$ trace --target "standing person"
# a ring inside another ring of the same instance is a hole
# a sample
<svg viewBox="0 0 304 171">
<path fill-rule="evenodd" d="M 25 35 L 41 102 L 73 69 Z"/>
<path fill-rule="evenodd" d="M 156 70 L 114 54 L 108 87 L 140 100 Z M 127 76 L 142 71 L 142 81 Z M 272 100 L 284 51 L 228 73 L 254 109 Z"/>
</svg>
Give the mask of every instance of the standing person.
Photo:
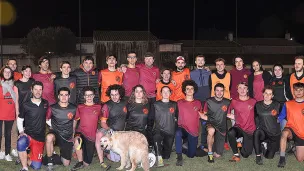
<svg viewBox="0 0 304 171">
<path fill-rule="evenodd" d="M 123 75 L 124 74 L 116 69 L 117 60 L 116 62 L 116 58 L 114 55 L 110 55 L 106 57 L 106 62 L 108 66 L 108 68 L 100 71 L 99 74 L 99 82 L 101 85 L 101 101 L 102 103 L 106 103 L 106 102 L 111 99 L 106 95 L 107 88 L 111 85 L 117 84 L 120 85 L 122 84 Z"/>
<path fill-rule="evenodd" d="M 105 170 L 109 170 L 111 166 L 106 164 L 104 161 L 104 152 L 100 145 L 100 139 L 105 135 L 107 131 L 111 129 L 115 131 L 122 131 L 126 128 L 125 127 L 127 112 L 127 107 L 126 109 L 127 102 L 124 98 L 125 92 L 124 88 L 120 85 L 116 84 L 109 86 L 106 92 L 106 95 L 111 99 L 105 103 L 102 108 L 101 127 L 103 127 L 99 129 L 96 134 L 96 138 L 95 145 L 98 156 L 100 162 L 100 166 Z M 120 159 L 120 155 L 119 157 L 114 153 L 110 151 L 110 155 L 108 155 L 108 159 L 112 161 L 117 161 L 116 158 Z"/>
<path fill-rule="evenodd" d="M 175 129 L 177 124 L 178 114 L 177 102 L 171 101 L 170 100 L 171 91 L 170 87 L 166 85 L 162 87 L 160 91 L 162 99 L 160 100 L 155 102 L 151 108 L 155 112 L 151 112 L 155 115 L 150 115 L 148 119 L 149 119 L 149 123 L 148 126 L 152 128 L 153 132 L 154 146 L 157 158 L 157 166 L 160 167 L 164 166 L 163 159 L 169 159 L 171 153 L 174 140 Z"/>
<path fill-rule="evenodd" d="M 76 88 L 76 76 L 70 74 L 71 70 L 71 64 L 67 61 L 63 61 L 60 63 L 60 67 L 61 75 L 55 78 L 54 82 L 55 96 L 56 98 L 60 97 L 58 96 L 59 90 L 60 88 L 65 87 L 69 88 L 70 93 L 69 102 L 75 104 L 76 104 L 76 97 L 77 93 Z"/>
<path fill-rule="evenodd" d="M 129 52 L 127 55 L 127 59 L 128 63 L 127 68 L 123 75 L 123 86 L 125 90 L 125 94 L 127 101 L 130 96 L 132 92 L 132 88 L 137 85 L 139 84 L 140 73 L 139 72 L 139 68 L 136 67 L 136 65 L 137 57 L 135 52 Z"/>
<path fill-rule="evenodd" d="M 74 146 L 76 153 L 78 162 L 73 166 L 72 171 L 78 170 L 91 164 L 93 158 L 95 147 L 96 133 L 98 122 L 101 117 L 101 105 L 94 102 L 94 97 L 96 93 L 94 87 L 88 86 L 83 88 L 82 94 L 84 95 L 84 104 L 79 104 L 76 111 L 76 114 L 73 126 L 73 130 L 76 130 L 74 141 Z M 76 128 L 78 121 L 79 123 L 77 130 Z"/>
<path fill-rule="evenodd" d="M 268 71 L 264 70 L 260 61 L 258 60 L 254 60 L 251 65 L 252 71 L 251 75 L 249 75 L 248 82 L 249 96 L 257 101 L 262 101 L 263 99 L 263 92 L 264 86 L 269 85 L 270 79 L 271 79 L 271 75 Z"/>
<path fill-rule="evenodd" d="M 34 81 L 32 87 L 32 98 L 21 105 L 20 112 L 17 120 L 17 124 L 18 130 L 20 134 L 19 138 L 17 142 L 17 147 L 22 166 L 22 169 L 19 171 L 28 171 L 28 165 L 32 167 L 35 170 L 41 169 L 45 138 L 46 116 L 49 104 L 46 100 L 41 98 L 43 90 L 43 83 L 39 81 Z M 28 147 L 30 150 L 30 159 L 28 162 L 28 156 L 27 151 Z"/>
<path fill-rule="evenodd" d="M 255 99 L 249 97 L 248 94 L 248 87 L 247 83 L 240 83 L 238 86 L 239 99 L 233 99 L 229 107 L 227 117 L 231 119 L 235 120 L 235 125 L 231 128 L 229 129 L 228 134 L 228 138 L 231 149 L 232 147 L 233 156 L 231 160 L 230 161 L 236 162 L 240 161 L 240 156 L 238 152 L 236 138 L 244 137 L 243 138 L 243 139 L 241 151 L 241 155 L 245 158 L 246 158 L 252 153 L 253 149 L 253 134 L 256 129 L 256 127 L 254 119 L 254 108 L 256 101 Z M 234 114 L 231 114 L 231 110 L 234 110 Z"/>
<path fill-rule="evenodd" d="M 248 78 L 251 73 L 251 72 L 249 69 L 245 68 L 244 59 L 242 56 L 237 56 L 233 59 L 234 67 L 229 71 L 231 75 L 231 87 L 230 94 L 232 99 L 236 99 L 238 98 L 238 94 L 237 89 L 239 83 L 244 82 L 248 83 Z"/>
<path fill-rule="evenodd" d="M 70 93 L 70 89 L 67 87 L 62 87 L 57 91 L 59 101 L 49 107 L 47 114 L 47 123 L 49 123 L 50 129 L 46 137 L 46 143 L 47 163 L 47 167 L 48 171 L 52 171 L 54 163 L 52 158 L 54 149 L 54 145 L 56 145 L 60 148 L 60 152 L 61 160 L 64 166 L 69 166 L 71 159 L 73 147 L 73 138 L 75 130 L 73 128 L 73 124 L 74 118 L 76 114 L 76 105 L 69 103 Z"/>
<path fill-rule="evenodd" d="M 22 78 L 22 75 L 19 71 L 18 73 L 17 66 L 18 68 L 17 64 L 17 60 L 13 58 L 12 59 L 8 59 L 6 65 L 10 67 L 10 68 L 13 72 L 14 80 L 16 81 Z"/>
<path fill-rule="evenodd" d="M 298 82 L 304 83 L 304 71 L 303 73 L 304 67 L 304 56 L 296 56 L 295 59 L 294 66 L 295 72 L 290 74 L 287 78 L 287 80 L 289 84 L 290 85 L 285 87 L 287 87 L 287 91 L 286 92 L 288 96 L 288 97 L 293 96 L 294 99 L 295 97 L 293 89 L 293 84 L 297 83 Z M 290 98 L 289 100 L 291 100 Z"/>
<path fill-rule="evenodd" d="M 207 135 L 208 149 L 208 160 L 209 164 L 214 162 L 214 157 L 218 158 L 219 157 L 223 154 L 225 139 L 227 128 L 227 124 L 226 120 L 229 104 L 230 106 L 230 100 L 225 98 L 224 97 L 224 92 L 225 86 L 221 83 L 217 83 L 214 88 L 215 96 L 208 99 L 207 100 L 204 106 L 203 113 L 200 114 L 201 118 L 207 121 L 207 129 L 208 137 Z"/>
<path fill-rule="evenodd" d="M 195 156 L 198 142 L 199 130 L 199 112 L 202 108 L 201 104 L 199 100 L 195 100 L 193 96 L 197 90 L 198 89 L 196 83 L 192 80 L 185 80 L 182 84 L 182 90 L 186 96 L 185 99 L 179 100 L 177 103 L 179 112 L 178 121 L 178 127 L 176 131 L 175 138 L 175 143 L 177 156 L 177 160 L 176 165 L 178 166 L 182 166 L 183 164 L 182 150 L 183 138 L 186 138 L 188 141 L 188 146 L 187 151 L 185 151 L 186 155 L 190 158 L 192 158 Z"/>
<path fill-rule="evenodd" d="M 304 158 L 304 126 L 303 122 L 304 118 L 303 112 L 304 106 L 304 83 L 298 82 L 294 84 L 293 83 L 293 88 L 292 88 L 294 96 L 294 100 L 287 101 L 283 107 L 283 108 L 278 118 L 281 123 L 284 118 L 287 118 L 287 122 L 282 134 L 280 142 L 280 159 L 278 165 L 278 167 L 284 167 L 286 164 L 286 160 L 285 155 L 287 140 L 293 140 L 295 143 L 295 151 L 294 153 L 296 158 L 299 162 L 303 162 Z"/>
<path fill-rule="evenodd" d="M 85 56 L 82 63 L 79 67 L 73 71 L 73 73 L 76 77 L 76 91 L 77 89 L 76 96 L 77 100 L 76 101 L 77 104 L 83 104 L 84 102 L 84 98 L 83 91 L 82 91 L 84 87 L 89 86 L 93 87 L 95 91 L 94 99 L 94 103 L 100 103 L 99 92 L 98 94 L 99 86 L 98 80 L 99 76 L 98 75 L 99 71 L 98 69 L 94 67 L 94 58 L 91 56 Z"/>
<path fill-rule="evenodd" d="M 256 121 L 256 125 L 257 129 L 255 131 L 253 136 L 254 146 L 256 157 L 256 164 L 261 165 L 263 164 L 262 155 L 261 143 L 263 142 L 267 142 L 267 149 L 265 153 L 264 154 L 265 158 L 270 159 L 272 159 L 277 151 L 279 150 L 280 140 L 281 134 L 280 125 L 277 121 L 280 108 L 280 106 L 279 102 L 275 101 L 272 100 L 273 96 L 273 92 L 274 92 L 272 87 L 268 85 L 264 88 L 263 92 L 264 100 L 256 103 L 255 108 Z"/>
<path fill-rule="evenodd" d="M 175 66 L 176 64 L 176 70 L 172 72 L 172 79 L 176 84 L 176 86 L 174 90 L 173 91 L 174 96 L 173 97 L 173 101 L 177 101 L 185 98 L 185 95 L 183 91 L 182 90 L 182 85 L 183 81 L 191 79 L 190 78 L 190 70 L 187 68 L 185 68 L 186 63 L 185 62 L 185 58 L 182 56 L 178 56 L 176 59 Z"/>
<path fill-rule="evenodd" d="M 175 88 L 175 84 L 172 83 L 171 78 L 171 73 L 170 69 L 163 69 L 161 72 L 161 79 L 160 81 L 156 83 L 156 92 L 157 90 L 156 97 L 156 101 L 161 100 L 162 98 L 161 91 L 162 87 L 167 86 L 171 89 L 169 90 L 174 90 Z M 170 100 L 173 100 L 174 97 L 174 93 L 173 95 L 171 91 L 170 96 Z"/>
<path fill-rule="evenodd" d="M 53 82 L 56 76 L 53 74 L 52 73 L 50 69 L 50 59 L 45 56 L 44 56 L 39 59 L 38 64 L 40 68 L 40 71 L 37 73 L 33 74 L 33 79 L 35 79 L 35 81 L 39 81 L 43 83 L 44 89 L 43 88 L 42 98 L 48 101 L 49 105 L 56 103 L 56 100 L 54 94 L 54 82 Z"/>
<path fill-rule="evenodd" d="M 0 118 L 0 144 L 2 140 L 2 126 L 4 123 L 5 144 L 5 152 L 1 151 L 0 154 L 0 159 L 4 159 L 7 161 L 12 161 L 12 159 L 10 155 L 11 149 L 11 142 L 12 128 L 17 115 L 19 114 L 18 92 L 18 91 L 16 87 L 14 86 L 13 71 L 7 66 L 5 66 L 1 69 L 0 74 L 1 81 L 0 86 L 0 107 L 1 111 Z M 1 148 L 1 143 L 0 146 Z"/>
</svg>

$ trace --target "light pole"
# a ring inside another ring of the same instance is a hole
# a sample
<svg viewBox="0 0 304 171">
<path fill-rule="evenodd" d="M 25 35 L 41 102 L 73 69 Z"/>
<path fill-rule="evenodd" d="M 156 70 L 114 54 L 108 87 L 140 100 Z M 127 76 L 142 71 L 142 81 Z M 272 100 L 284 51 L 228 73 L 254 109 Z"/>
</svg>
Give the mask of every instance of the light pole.
<svg viewBox="0 0 304 171">
<path fill-rule="evenodd" d="M 78 1 L 79 5 L 79 17 L 78 15 L 79 21 L 79 53 L 80 65 L 82 62 L 82 58 L 81 60 L 82 53 L 81 48 L 82 50 L 82 45 L 81 30 L 81 0 Z"/>
</svg>

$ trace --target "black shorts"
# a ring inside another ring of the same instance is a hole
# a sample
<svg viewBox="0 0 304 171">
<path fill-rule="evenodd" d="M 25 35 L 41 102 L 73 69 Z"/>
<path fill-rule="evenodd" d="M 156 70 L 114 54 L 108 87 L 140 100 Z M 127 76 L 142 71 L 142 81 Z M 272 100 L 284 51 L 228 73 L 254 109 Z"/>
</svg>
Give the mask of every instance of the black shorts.
<svg viewBox="0 0 304 171">
<path fill-rule="evenodd" d="M 82 143 L 81 148 L 83 151 L 83 161 L 88 164 L 91 164 L 95 150 L 95 142 L 93 142 L 89 140 L 81 133 L 77 132 L 76 134 L 75 132 L 75 137 L 79 135 L 82 140 Z"/>
<path fill-rule="evenodd" d="M 304 146 L 304 139 L 299 138 L 294 132 L 291 128 L 287 127 L 283 128 L 286 129 L 287 129 L 291 131 L 292 135 L 292 139 L 295 143 L 295 146 Z"/>
<path fill-rule="evenodd" d="M 60 156 L 65 159 L 67 160 L 71 160 L 73 147 L 73 143 L 71 140 L 70 142 L 61 137 L 59 134 L 54 131 L 50 130 L 48 134 L 53 134 L 55 136 L 55 140 L 54 145 L 59 147 L 60 149 Z"/>
</svg>

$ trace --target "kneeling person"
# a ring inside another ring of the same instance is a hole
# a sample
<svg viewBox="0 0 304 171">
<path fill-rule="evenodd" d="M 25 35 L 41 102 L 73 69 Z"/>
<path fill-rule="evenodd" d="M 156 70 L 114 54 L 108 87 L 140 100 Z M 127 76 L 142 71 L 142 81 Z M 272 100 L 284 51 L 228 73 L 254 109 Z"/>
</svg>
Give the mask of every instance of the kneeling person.
<svg viewBox="0 0 304 171">
<path fill-rule="evenodd" d="M 51 171 L 54 164 L 52 156 L 54 149 L 54 145 L 56 145 L 60 148 L 60 152 L 61 160 L 64 166 L 68 166 L 70 163 L 73 147 L 73 135 L 75 131 L 73 128 L 73 124 L 74 118 L 76 114 L 76 106 L 70 103 L 69 102 L 70 96 L 70 92 L 69 88 L 65 87 L 61 87 L 58 91 L 58 96 L 59 102 L 52 105 L 50 107 L 47 114 L 47 122 L 50 126 L 50 130 L 46 137 L 46 148 L 47 156 L 48 170 Z"/>
</svg>

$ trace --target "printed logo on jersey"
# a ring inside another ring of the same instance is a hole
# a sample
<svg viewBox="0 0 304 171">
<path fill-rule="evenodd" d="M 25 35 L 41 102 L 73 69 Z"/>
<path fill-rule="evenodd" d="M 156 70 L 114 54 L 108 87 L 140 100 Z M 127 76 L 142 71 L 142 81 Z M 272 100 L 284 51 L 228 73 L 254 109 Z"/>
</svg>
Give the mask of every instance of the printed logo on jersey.
<svg viewBox="0 0 304 171">
<path fill-rule="evenodd" d="M 125 113 L 127 113 L 127 109 L 126 106 L 124 106 L 123 111 Z"/>
<path fill-rule="evenodd" d="M 221 109 L 222 109 L 222 111 L 226 112 L 227 110 L 227 106 L 225 105 L 223 105 Z"/>
<path fill-rule="evenodd" d="M 274 109 L 271 111 L 272 116 L 276 116 L 278 112 Z"/>
<path fill-rule="evenodd" d="M 254 107 L 252 105 L 248 105 L 248 109 L 250 110 Z"/>
<path fill-rule="evenodd" d="M 248 75 L 246 74 L 245 73 L 243 77 L 246 79 L 248 78 Z"/>
<path fill-rule="evenodd" d="M 69 86 L 72 90 L 75 86 L 75 83 L 73 82 L 72 81 L 69 85 Z"/>
<path fill-rule="evenodd" d="M 5 94 L 4 99 L 12 99 L 11 95 L 6 95 Z"/>
<path fill-rule="evenodd" d="M 115 80 L 117 81 L 115 82 L 120 82 L 121 80 L 119 76 L 116 76 Z"/>
<path fill-rule="evenodd" d="M 93 114 L 97 115 L 98 113 L 99 112 L 95 110 L 94 109 Z"/>
<path fill-rule="evenodd" d="M 73 115 L 70 111 L 67 115 L 67 116 L 70 121 L 73 117 Z"/>
<path fill-rule="evenodd" d="M 188 74 L 187 73 L 184 77 L 185 80 L 189 80 L 190 78 Z"/>
<path fill-rule="evenodd" d="M 272 84 L 273 85 L 277 84 L 273 81 Z"/>
<path fill-rule="evenodd" d="M 148 112 L 149 112 L 147 108 L 144 108 L 143 111 L 144 114 L 148 114 Z"/>
<path fill-rule="evenodd" d="M 279 81 L 278 84 L 282 85 L 284 83 L 281 81 Z"/>
<path fill-rule="evenodd" d="M 172 115 L 175 111 L 173 107 L 170 107 L 169 110 L 169 111 Z"/>
<path fill-rule="evenodd" d="M 194 111 L 198 111 L 198 108 L 195 106 L 193 107 Z"/>
<path fill-rule="evenodd" d="M 93 74 L 91 75 L 95 75 L 96 74 L 95 71 L 90 72 Z"/>
</svg>

